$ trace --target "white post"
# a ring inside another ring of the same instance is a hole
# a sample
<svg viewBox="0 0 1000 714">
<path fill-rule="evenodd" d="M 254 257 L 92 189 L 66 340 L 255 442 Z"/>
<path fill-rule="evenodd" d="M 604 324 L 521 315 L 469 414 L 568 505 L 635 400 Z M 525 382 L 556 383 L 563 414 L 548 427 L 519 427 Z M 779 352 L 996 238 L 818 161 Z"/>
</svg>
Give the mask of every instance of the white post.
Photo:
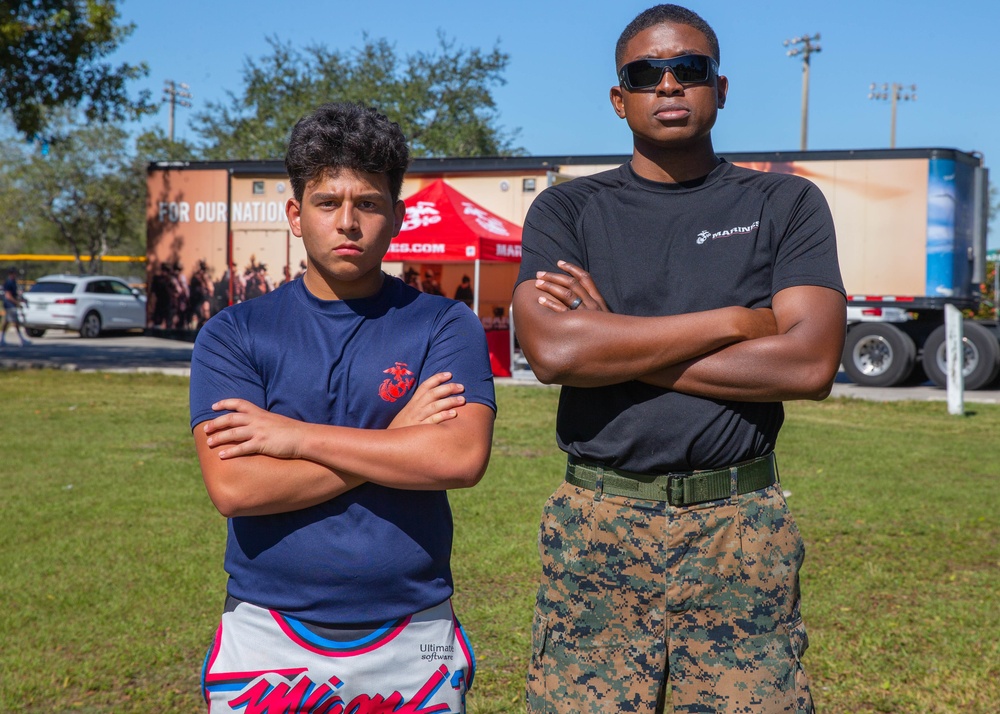
<svg viewBox="0 0 1000 714">
<path fill-rule="evenodd" d="M 474 289 L 473 310 L 477 317 L 479 317 L 479 307 L 480 285 L 480 259 L 476 258 L 474 262 Z"/>
<path fill-rule="evenodd" d="M 947 389 L 948 413 L 954 415 L 964 415 L 964 353 L 962 315 L 959 309 L 948 303 L 945 307 L 946 343 L 947 359 Z"/>
</svg>

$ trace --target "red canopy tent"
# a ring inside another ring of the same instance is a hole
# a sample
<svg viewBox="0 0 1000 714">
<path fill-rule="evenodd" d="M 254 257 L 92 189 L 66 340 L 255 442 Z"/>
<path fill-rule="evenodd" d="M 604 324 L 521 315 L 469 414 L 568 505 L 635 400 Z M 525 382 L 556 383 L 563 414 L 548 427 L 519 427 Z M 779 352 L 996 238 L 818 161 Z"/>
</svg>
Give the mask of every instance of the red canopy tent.
<svg viewBox="0 0 1000 714">
<path fill-rule="evenodd" d="M 385 261 L 475 262 L 478 271 L 479 262 L 521 262 L 521 227 L 487 210 L 439 179 L 406 199 L 406 215 L 399 235 L 393 240 L 385 257 Z M 475 288 L 479 283 L 477 274 Z"/>
<path fill-rule="evenodd" d="M 384 261 L 422 261 L 438 263 L 474 263 L 473 310 L 478 315 L 480 300 L 480 262 L 520 263 L 522 228 L 484 208 L 439 179 L 405 199 L 406 215 L 399 235 L 394 238 L 385 257 Z"/>
</svg>

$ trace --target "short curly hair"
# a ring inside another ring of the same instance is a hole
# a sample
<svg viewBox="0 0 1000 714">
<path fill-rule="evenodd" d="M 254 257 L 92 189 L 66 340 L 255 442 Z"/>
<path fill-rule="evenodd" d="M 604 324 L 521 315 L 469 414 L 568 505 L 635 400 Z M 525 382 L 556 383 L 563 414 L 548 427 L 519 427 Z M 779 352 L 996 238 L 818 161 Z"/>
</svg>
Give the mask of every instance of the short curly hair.
<svg viewBox="0 0 1000 714">
<path fill-rule="evenodd" d="M 393 201 L 398 200 L 405 172 L 409 164 L 409 152 L 405 138 L 398 124 L 392 121 L 372 107 L 352 102 L 335 102 L 321 105 L 315 111 L 299 120 L 292 130 L 284 165 L 296 200 L 301 201 L 307 185 L 328 173 L 346 169 L 386 175 Z"/>
<path fill-rule="evenodd" d="M 616 72 L 622 65 L 626 48 L 628 44 L 635 36 L 649 28 L 661 24 L 680 24 L 689 26 L 702 33 L 708 40 L 712 54 L 716 62 L 720 62 L 720 49 L 717 35 L 710 25 L 698 14 L 686 8 L 672 4 L 661 4 L 652 7 L 642 12 L 631 21 L 622 32 L 617 42 L 615 52 Z"/>
</svg>

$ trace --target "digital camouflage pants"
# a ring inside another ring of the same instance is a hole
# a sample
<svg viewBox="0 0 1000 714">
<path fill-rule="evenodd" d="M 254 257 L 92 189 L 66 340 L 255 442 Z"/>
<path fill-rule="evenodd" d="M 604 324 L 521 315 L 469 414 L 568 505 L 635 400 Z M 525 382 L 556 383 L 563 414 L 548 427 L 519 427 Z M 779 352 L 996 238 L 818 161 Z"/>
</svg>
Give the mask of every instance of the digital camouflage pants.
<svg viewBox="0 0 1000 714">
<path fill-rule="evenodd" d="M 527 680 L 528 711 L 533 713 L 684 712 L 740 714 L 806 713 L 814 711 L 801 659 L 808 643 L 799 611 L 798 572 L 804 557 L 804 547 L 779 485 L 741 496 L 731 498 L 678 509 L 665 503 L 604 495 L 563 483 L 546 503 L 540 528 L 539 545 L 543 571 L 532 630 L 532 655 Z"/>
</svg>

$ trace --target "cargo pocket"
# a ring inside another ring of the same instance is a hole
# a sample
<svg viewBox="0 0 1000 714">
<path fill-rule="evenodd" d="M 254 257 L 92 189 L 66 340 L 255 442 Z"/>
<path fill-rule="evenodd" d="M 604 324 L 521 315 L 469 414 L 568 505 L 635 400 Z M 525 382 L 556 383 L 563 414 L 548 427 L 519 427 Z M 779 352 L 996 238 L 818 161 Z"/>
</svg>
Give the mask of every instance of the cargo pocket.
<svg viewBox="0 0 1000 714">
<path fill-rule="evenodd" d="M 532 631 L 532 653 L 527 680 L 527 711 L 531 714 L 602 714 L 622 710 L 625 703 L 639 701 L 655 702 L 662 680 L 662 656 L 648 656 L 656 646 L 641 637 L 629 642 L 603 632 L 592 635 L 579 635 L 573 631 L 563 631 L 561 624 L 543 615 L 536 609 Z M 650 661 L 661 662 L 651 668 Z"/>
<path fill-rule="evenodd" d="M 548 619 L 536 610 L 533 618 L 531 644 L 531 657 L 528 669 L 526 687 L 527 710 L 531 713 L 540 714 L 546 711 L 546 690 L 544 658 L 546 651 L 546 645 L 548 630 Z"/>
<path fill-rule="evenodd" d="M 761 632 L 749 632 L 741 628 L 736 633 L 735 638 L 727 637 L 725 641 L 710 641 L 697 648 L 692 647 L 695 665 L 693 674 L 702 682 L 711 682 L 713 701 L 701 701 L 714 710 L 768 712 L 781 712 L 785 714 L 812 714 L 813 710 L 808 684 L 801 660 L 807 646 L 805 628 L 800 618 L 795 617 L 790 621 L 773 623 L 774 630 Z"/>
<path fill-rule="evenodd" d="M 813 714 L 815 710 L 813 704 L 807 675 L 802 664 L 802 658 L 808 648 L 808 637 L 803 620 L 799 617 L 788 626 L 788 634 L 791 651 L 794 657 L 794 675 L 796 710 L 796 714 Z"/>
</svg>

